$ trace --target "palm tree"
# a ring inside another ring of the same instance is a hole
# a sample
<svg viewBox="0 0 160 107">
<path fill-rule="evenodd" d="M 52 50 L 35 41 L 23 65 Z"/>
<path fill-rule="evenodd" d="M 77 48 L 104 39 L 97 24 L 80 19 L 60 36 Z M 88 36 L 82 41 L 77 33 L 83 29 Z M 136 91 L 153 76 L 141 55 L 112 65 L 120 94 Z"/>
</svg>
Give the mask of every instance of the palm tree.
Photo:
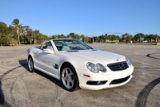
<svg viewBox="0 0 160 107">
<path fill-rule="evenodd" d="M 22 32 L 22 24 L 19 24 L 19 19 L 14 19 L 12 22 L 12 24 L 15 28 L 18 38 L 18 44 L 20 44 L 20 32 Z"/>
</svg>

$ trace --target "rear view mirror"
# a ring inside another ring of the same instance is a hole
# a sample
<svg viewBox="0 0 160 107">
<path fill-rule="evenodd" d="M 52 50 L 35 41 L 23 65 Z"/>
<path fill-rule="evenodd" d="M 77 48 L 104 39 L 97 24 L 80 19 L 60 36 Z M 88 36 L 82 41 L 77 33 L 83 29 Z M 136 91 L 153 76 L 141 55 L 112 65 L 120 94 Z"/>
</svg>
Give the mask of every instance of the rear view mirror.
<svg viewBox="0 0 160 107">
<path fill-rule="evenodd" d="M 43 49 L 43 52 L 47 54 L 52 54 L 53 52 L 53 50 L 49 49 Z"/>
</svg>

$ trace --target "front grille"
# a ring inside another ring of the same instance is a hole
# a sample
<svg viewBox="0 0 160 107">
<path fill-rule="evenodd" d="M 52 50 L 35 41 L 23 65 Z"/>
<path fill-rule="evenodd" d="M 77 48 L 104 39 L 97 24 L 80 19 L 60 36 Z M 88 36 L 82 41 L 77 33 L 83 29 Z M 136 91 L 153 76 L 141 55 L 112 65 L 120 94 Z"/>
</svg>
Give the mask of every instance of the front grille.
<svg viewBox="0 0 160 107">
<path fill-rule="evenodd" d="M 114 80 L 109 84 L 118 84 L 122 83 L 126 81 L 131 77 L 129 76 L 127 76 L 127 77 L 119 79 Z"/>
<path fill-rule="evenodd" d="M 128 65 L 126 61 L 121 62 L 115 63 L 114 63 L 106 65 L 113 71 L 117 71 L 124 70 L 128 68 Z"/>
</svg>

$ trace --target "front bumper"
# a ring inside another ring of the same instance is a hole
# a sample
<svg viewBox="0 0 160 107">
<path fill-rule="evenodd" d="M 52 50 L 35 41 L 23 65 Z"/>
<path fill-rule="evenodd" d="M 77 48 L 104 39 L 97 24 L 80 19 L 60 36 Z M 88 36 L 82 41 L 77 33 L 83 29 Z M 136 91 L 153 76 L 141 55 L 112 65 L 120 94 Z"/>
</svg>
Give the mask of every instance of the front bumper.
<svg viewBox="0 0 160 107">
<path fill-rule="evenodd" d="M 103 89 L 108 88 L 116 87 L 124 85 L 130 81 L 133 76 L 132 77 L 133 70 L 134 72 L 134 67 L 131 65 L 128 69 L 121 71 L 115 71 L 115 72 L 107 70 L 107 73 L 100 73 L 98 74 L 94 73 L 94 74 L 89 72 L 90 77 L 83 76 L 84 72 L 85 73 L 87 72 L 79 71 L 79 84 L 80 88 L 92 90 L 99 90 Z M 91 82 L 96 83 L 94 84 L 88 84 L 88 82 L 93 83 Z M 101 84 L 95 84 L 97 83 L 95 82 L 99 83 Z"/>
</svg>

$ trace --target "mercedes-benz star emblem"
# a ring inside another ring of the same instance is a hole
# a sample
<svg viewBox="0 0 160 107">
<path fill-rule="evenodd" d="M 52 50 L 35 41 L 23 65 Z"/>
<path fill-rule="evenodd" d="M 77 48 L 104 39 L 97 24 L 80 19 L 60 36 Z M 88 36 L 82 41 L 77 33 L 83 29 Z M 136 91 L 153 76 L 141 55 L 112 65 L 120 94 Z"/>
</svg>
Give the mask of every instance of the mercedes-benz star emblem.
<svg viewBox="0 0 160 107">
<path fill-rule="evenodd" d="M 119 66 L 121 69 L 124 69 L 124 64 L 122 63 L 120 63 Z"/>
</svg>

